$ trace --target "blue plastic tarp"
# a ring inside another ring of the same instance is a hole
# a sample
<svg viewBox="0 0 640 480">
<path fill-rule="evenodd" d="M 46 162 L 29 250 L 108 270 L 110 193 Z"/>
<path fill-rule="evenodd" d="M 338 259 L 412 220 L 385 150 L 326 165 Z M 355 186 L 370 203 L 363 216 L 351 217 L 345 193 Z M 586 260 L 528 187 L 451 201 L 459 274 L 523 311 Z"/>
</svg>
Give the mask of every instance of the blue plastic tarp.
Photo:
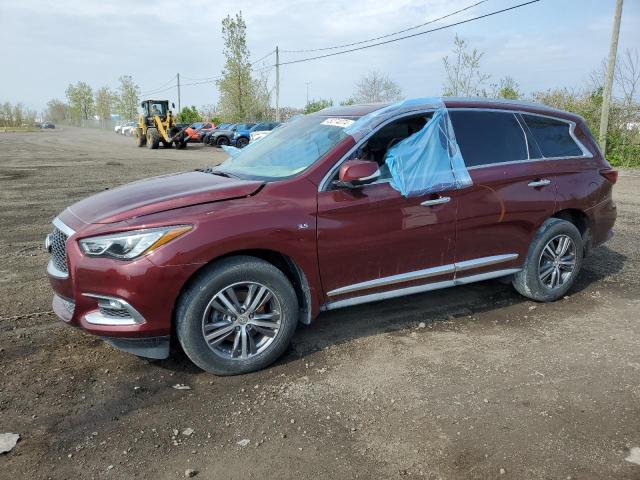
<svg viewBox="0 0 640 480">
<path fill-rule="evenodd" d="M 434 111 L 433 116 L 422 129 L 390 148 L 386 155 L 385 162 L 391 172 L 391 186 L 406 197 L 419 196 L 454 189 L 460 189 L 470 186 L 472 182 L 459 149 L 447 110 L 442 106 Z"/>
</svg>

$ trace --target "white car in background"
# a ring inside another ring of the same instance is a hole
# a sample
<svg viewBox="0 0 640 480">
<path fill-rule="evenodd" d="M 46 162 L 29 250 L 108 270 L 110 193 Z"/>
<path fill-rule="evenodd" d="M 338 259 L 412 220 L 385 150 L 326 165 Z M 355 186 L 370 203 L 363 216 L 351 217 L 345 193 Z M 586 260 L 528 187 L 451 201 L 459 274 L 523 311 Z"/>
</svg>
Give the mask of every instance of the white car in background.
<svg viewBox="0 0 640 480">
<path fill-rule="evenodd" d="M 264 130 L 260 131 L 250 132 L 250 142 L 254 142 L 259 140 L 265 137 L 270 134 L 273 130 Z"/>
<path fill-rule="evenodd" d="M 123 126 L 122 124 L 117 124 L 119 125 L 115 125 L 114 130 L 115 133 L 120 133 Z"/>
<path fill-rule="evenodd" d="M 132 121 L 125 123 L 121 128 L 120 132 L 122 135 L 131 136 L 132 134 L 132 130 L 137 127 L 137 122 L 133 121 Z"/>
</svg>

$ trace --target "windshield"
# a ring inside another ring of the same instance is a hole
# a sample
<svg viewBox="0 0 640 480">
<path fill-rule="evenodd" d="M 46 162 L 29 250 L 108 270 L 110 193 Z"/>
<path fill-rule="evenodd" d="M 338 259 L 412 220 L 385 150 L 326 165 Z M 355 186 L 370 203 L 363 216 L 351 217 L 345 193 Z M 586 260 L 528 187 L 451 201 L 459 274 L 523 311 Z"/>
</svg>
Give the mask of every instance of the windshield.
<svg viewBox="0 0 640 480">
<path fill-rule="evenodd" d="M 355 121 L 347 118 L 332 118 L 316 115 L 300 117 L 282 126 L 254 144 L 252 143 L 224 162 L 217 170 L 244 178 L 276 179 L 288 177 L 300 173 L 318 160 L 348 135 L 344 128 Z"/>
</svg>

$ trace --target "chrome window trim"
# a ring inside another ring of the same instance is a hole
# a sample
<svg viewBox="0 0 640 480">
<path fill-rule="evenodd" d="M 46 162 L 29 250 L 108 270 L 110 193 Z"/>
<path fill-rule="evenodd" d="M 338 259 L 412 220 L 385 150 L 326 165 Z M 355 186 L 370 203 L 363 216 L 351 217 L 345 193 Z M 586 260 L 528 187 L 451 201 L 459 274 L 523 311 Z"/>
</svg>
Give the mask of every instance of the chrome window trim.
<svg viewBox="0 0 640 480">
<path fill-rule="evenodd" d="M 345 153 L 323 177 L 318 187 L 318 192 L 329 191 L 330 180 L 347 158 L 372 136 L 385 126 L 394 121 L 404 118 L 418 115 L 431 113 L 435 111 L 435 109 L 421 109 L 409 112 L 405 112 L 397 116 L 388 119 L 377 126 L 375 130 L 371 131 L 358 141 L 349 151 Z M 382 179 L 381 181 L 372 183 L 367 185 L 381 184 L 384 183 L 389 183 L 391 179 Z"/>
<path fill-rule="evenodd" d="M 419 270 L 380 278 L 349 285 L 332 290 L 327 293 L 328 297 L 364 290 L 413 281 L 419 280 L 449 273 L 454 273 L 457 277 L 457 273 L 477 268 L 489 266 L 517 259 L 519 254 L 511 253 L 509 254 L 496 255 L 458 262 L 446 265 Z"/>
<path fill-rule="evenodd" d="M 76 232 L 65 224 L 57 217 L 52 221 L 52 223 L 56 228 L 69 237 L 76 233 Z"/>
<path fill-rule="evenodd" d="M 583 153 L 583 156 L 572 156 L 550 157 L 529 158 L 528 160 L 515 160 L 507 162 L 498 162 L 468 167 L 467 170 L 472 170 L 500 165 L 508 165 L 518 163 L 554 160 L 559 160 L 579 158 L 593 158 L 593 155 L 575 135 L 575 129 L 576 123 L 570 120 L 551 115 L 543 114 L 521 110 L 486 108 L 460 107 L 448 108 L 449 111 L 480 111 L 510 113 L 514 114 L 518 119 L 518 115 L 526 115 L 537 116 L 554 120 L 565 123 L 569 125 L 569 132 L 571 137 Z"/>
<path fill-rule="evenodd" d="M 526 160 L 517 160 L 506 162 L 499 162 L 468 167 L 467 170 L 472 170 L 500 165 L 506 165 L 518 163 L 551 160 L 559 160 L 577 158 L 593 158 L 593 155 L 575 135 L 575 122 L 549 114 L 543 114 L 524 110 L 491 108 L 457 107 L 447 108 L 448 111 L 479 111 L 505 113 L 509 113 L 514 114 L 524 134 L 529 158 Z M 518 116 L 522 114 L 543 117 L 569 124 L 569 132 L 571 137 L 584 154 L 578 157 L 574 156 L 550 157 L 531 158 L 526 134 Z M 324 176 L 318 187 L 318 192 L 328 191 L 329 183 L 330 179 L 349 156 L 374 134 L 389 123 L 399 119 L 424 113 L 431 113 L 436 109 L 428 109 L 426 110 L 418 110 L 411 112 L 407 112 L 389 119 L 376 127 L 376 130 L 370 132 L 358 142 L 345 154 L 340 159 Z M 389 183 L 391 179 L 386 179 L 370 184 Z"/>
<path fill-rule="evenodd" d="M 409 287 L 383 292 L 370 294 L 327 303 L 321 309 L 325 311 L 331 310 L 398 297 L 440 289 L 482 281 L 514 274 L 522 269 L 516 268 L 493 271 L 450 280 Z"/>
</svg>

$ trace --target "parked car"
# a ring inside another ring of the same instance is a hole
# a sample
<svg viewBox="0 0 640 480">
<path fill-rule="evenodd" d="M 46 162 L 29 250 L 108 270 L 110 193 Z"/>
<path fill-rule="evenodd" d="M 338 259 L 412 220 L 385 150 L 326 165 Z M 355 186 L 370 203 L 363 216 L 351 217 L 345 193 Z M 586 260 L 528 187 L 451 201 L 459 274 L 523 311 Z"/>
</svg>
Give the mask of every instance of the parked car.
<svg viewBox="0 0 640 480">
<path fill-rule="evenodd" d="M 215 128 L 215 125 L 209 122 L 196 122 L 187 128 L 186 131 L 188 138 L 188 142 L 200 142 L 201 140 L 200 136 L 203 129 L 210 129 Z"/>
<path fill-rule="evenodd" d="M 271 131 L 281 123 L 279 122 L 262 122 L 254 125 L 247 129 L 243 129 L 237 128 L 231 140 L 231 145 L 239 148 L 243 148 L 250 143 L 250 136 L 253 132 L 266 131 Z"/>
<path fill-rule="evenodd" d="M 131 121 L 127 122 L 121 127 L 120 132 L 123 135 L 130 136 L 133 134 L 133 130 L 137 127 L 138 123 L 138 122 L 134 121 Z"/>
<path fill-rule="evenodd" d="M 200 141 L 203 143 L 208 143 L 208 138 L 211 133 L 219 129 L 225 129 L 228 125 L 232 124 L 222 123 L 217 125 L 213 125 L 212 128 L 204 129 L 200 132 Z"/>
<path fill-rule="evenodd" d="M 209 139 L 209 144 L 212 145 L 221 147 L 231 145 L 236 130 L 249 130 L 255 123 L 240 123 L 232 126 L 226 130 L 217 130 L 212 133 Z"/>
<path fill-rule="evenodd" d="M 117 124 L 116 126 L 115 124 L 114 131 L 116 133 L 120 133 L 121 130 L 123 126 L 123 124 Z"/>
<path fill-rule="evenodd" d="M 177 342 L 196 365 L 217 375 L 238 374 L 267 367 L 285 351 L 299 322 L 309 324 L 320 312 L 494 278 L 508 279 L 523 296 L 542 303 L 562 298 L 575 283 L 585 255 L 611 237 L 617 210 L 611 194 L 618 172 L 610 167 L 581 117 L 545 106 L 511 101 L 443 99 L 458 142 L 436 134 L 429 145 L 451 156 L 462 154 L 462 170 L 470 180 L 464 188 L 450 187 L 415 196 L 400 194 L 388 162 L 398 151 L 419 156 L 428 151 L 411 147 L 437 110 L 431 103 L 401 102 L 382 110 L 381 104 L 332 107 L 290 122 L 218 167 L 158 177 L 107 190 L 74 204 L 59 214 L 45 244 L 50 253 L 48 274 L 54 293 L 53 310 L 65 322 L 101 337 L 118 348 L 144 357 L 167 358 L 170 342 Z M 440 173 L 450 177 L 455 170 L 452 163 Z"/>
<path fill-rule="evenodd" d="M 214 129 L 207 132 L 202 136 L 202 143 L 213 146 L 216 144 L 211 142 L 211 137 L 214 133 L 223 131 L 224 130 L 230 130 L 237 124 L 229 123 L 224 123 L 219 125 Z"/>
<path fill-rule="evenodd" d="M 42 129 L 55 129 L 55 126 L 52 122 L 46 121 L 42 123 L 41 126 Z"/>
</svg>

